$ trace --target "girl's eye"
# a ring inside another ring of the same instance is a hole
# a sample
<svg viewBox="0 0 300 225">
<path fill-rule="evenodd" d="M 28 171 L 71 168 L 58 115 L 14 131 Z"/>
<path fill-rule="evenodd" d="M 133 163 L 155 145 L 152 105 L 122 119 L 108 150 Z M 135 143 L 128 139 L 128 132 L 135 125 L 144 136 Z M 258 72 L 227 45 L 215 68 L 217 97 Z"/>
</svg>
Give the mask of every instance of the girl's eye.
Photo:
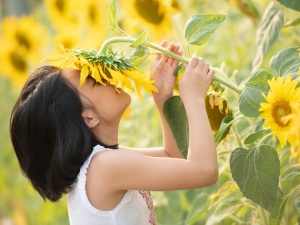
<svg viewBox="0 0 300 225">
<path fill-rule="evenodd" d="M 92 83 L 92 86 L 95 86 L 97 83 L 94 78 L 93 78 L 89 76 L 86 78 L 88 81 L 88 82 Z"/>
</svg>

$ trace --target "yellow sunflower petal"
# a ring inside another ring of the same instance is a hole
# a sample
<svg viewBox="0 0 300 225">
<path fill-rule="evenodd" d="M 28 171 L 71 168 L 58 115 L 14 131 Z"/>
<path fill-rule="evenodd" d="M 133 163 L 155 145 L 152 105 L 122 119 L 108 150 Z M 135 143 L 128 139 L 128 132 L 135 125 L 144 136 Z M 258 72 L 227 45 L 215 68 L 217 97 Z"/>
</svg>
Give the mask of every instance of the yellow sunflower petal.
<svg viewBox="0 0 300 225">
<path fill-rule="evenodd" d="M 82 69 L 81 67 L 80 80 L 80 88 L 89 74 L 90 73 L 90 69 L 89 69 L 88 65 L 83 65 Z"/>
<path fill-rule="evenodd" d="M 111 82 L 109 83 L 113 82 L 113 80 L 107 76 L 103 70 L 102 66 L 99 64 L 98 67 L 100 74 L 103 78 L 104 79 L 109 82 Z"/>
<path fill-rule="evenodd" d="M 103 81 L 102 83 L 101 74 L 100 76 L 99 70 L 97 65 L 93 65 L 93 67 L 91 67 L 92 72 L 91 75 L 95 80 L 97 82 L 101 84 L 102 85 L 106 86 L 106 85 Z"/>
<path fill-rule="evenodd" d="M 117 71 L 114 70 L 108 67 L 107 66 L 108 71 L 109 71 L 113 78 L 112 80 L 117 83 L 115 84 L 117 85 L 121 83 L 121 85 L 127 88 L 132 90 L 133 92 L 134 90 L 134 88 L 133 88 L 131 83 L 130 82 L 121 72 Z"/>
<path fill-rule="evenodd" d="M 152 84 L 156 81 L 148 79 L 151 77 L 145 75 L 145 74 L 137 70 L 123 70 L 122 72 L 127 76 L 131 78 L 135 83 L 135 84 L 139 97 L 142 97 L 141 90 L 141 86 L 143 86 L 148 93 L 152 95 L 152 91 L 158 92 L 158 89 Z"/>
</svg>

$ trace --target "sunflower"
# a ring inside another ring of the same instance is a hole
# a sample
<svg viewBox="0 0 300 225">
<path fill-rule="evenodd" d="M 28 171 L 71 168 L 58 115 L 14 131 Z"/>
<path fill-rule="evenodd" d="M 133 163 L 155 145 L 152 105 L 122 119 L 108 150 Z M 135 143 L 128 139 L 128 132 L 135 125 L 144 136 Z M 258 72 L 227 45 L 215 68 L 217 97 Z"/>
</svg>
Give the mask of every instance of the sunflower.
<svg viewBox="0 0 300 225">
<path fill-rule="evenodd" d="M 56 46 L 59 44 L 61 44 L 67 48 L 73 48 L 77 46 L 81 45 L 81 40 L 79 32 L 73 32 L 75 28 L 70 24 L 71 25 L 67 26 L 63 29 L 58 29 L 53 39 L 54 43 L 54 46 Z"/>
<path fill-rule="evenodd" d="M 20 18 L 10 17 L 4 19 L 1 24 L 1 32 L 0 47 L 1 45 L 0 53 L 2 57 L 0 64 L 0 68 L 1 74 L 10 78 L 15 85 L 22 85 L 26 80 L 31 67 L 39 63 L 41 58 L 41 54 L 45 48 L 47 40 L 47 32 L 46 28 L 42 25 L 36 22 L 33 17 L 25 16 Z"/>
<path fill-rule="evenodd" d="M 1 43 L 2 48 L 0 48 L 0 55 L 2 56 L 2 60 L 0 60 L 0 73 L 6 77 L 10 78 L 13 84 L 17 86 L 20 86 L 24 84 L 28 77 L 27 77 L 30 67 L 27 57 L 26 50 L 23 48 L 19 48 L 15 44 L 11 43 L 7 43 L 4 45 Z"/>
<path fill-rule="evenodd" d="M 266 101 L 260 104 L 260 108 L 259 111 L 261 112 L 260 116 L 265 119 L 264 126 L 266 127 L 270 127 L 273 133 L 273 135 L 277 137 L 282 147 L 286 144 L 287 140 L 292 144 L 294 140 L 293 136 L 289 136 L 289 130 L 294 126 L 295 120 L 289 120 L 283 119 L 289 115 L 295 113 L 295 109 L 294 105 L 299 102 L 300 96 L 300 89 L 296 88 L 297 82 L 296 80 L 291 81 L 291 75 L 287 75 L 284 81 L 282 77 L 276 78 L 278 79 L 273 78 L 267 82 L 269 83 L 270 89 L 267 96 L 264 93 L 263 95 Z"/>
<path fill-rule="evenodd" d="M 27 57 L 32 58 L 29 60 L 33 60 L 40 61 L 41 50 L 43 50 L 48 36 L 46 28 L 42 25 L 34 20 L 34 18 L 29 16 L 25 16 L 20 18 L 13 17 L 9 17 L 4 19 L 1 24 L 1 31 L 2 35 L 1 40 L 5 43 L 10 43 L 15 42 L 12 44 L 19 48 L 23 48 L 27 53 Z"/>
<path fill-rule="evenodd" d="M 97 49 L 101 47 L 101 43 L 104 42 L 107 32 L 108 28 L 106 19 L 107 15 L 108 3 L 104 0 L 88 0 L 84 1 L 80 1 L 80 6 L 81 12 L 79 16 L 81 27 L 85 29 L 82 32 L 84 41 L 83 45 L 79 45 L 81 46 L 94 49 Z"/>
<path fill-rule="evenodd" d="M 84 24 L 94 28 L 102 29 L 106 24 L 106 12 L 108 8 L 108 2 L 105 0 L 88 0 L 84 1 L 80 1 L 79 6 L 81 10 L 80 17 L 81 15 L 80 19 L 83 23 Z"/>
<path fill-rule="evenodd" d="M 143 28 L 149 31 L 149 37 L 155 40 L 161 40 L 165 38 L 169 35 L 173 35 L 173 24 L 171 15 L 174 10 L 171 6 L 167 4 L 162 0 L 121 0 L 120 2 L 124 9 L 124 14 L 126 18 L 126 23 L 122 24 L 127 31 L 131 32 L 140 33 Z"/>
<path fill-rule="evenodd" d="M 300 66 L 298 70 L 298 75 L 300 75 Z M 300 48 L 298 49 L 299 53 L 299 58 L 300 56 Z"/>
<path fill-rule="evenodd" d="M 291 137 L 293 137 L 293 139 L 291 143 L 290 153 L 291 153 L 290 159 L 298 158 L 298 162 L 300 165 L 300 103 L 293 105 L 294 111 L 293 113 L 283 118 L 283 121 L 289 121 L 287 122 L 293 121 L 294 125 L 289 129 L 288 134 Z"/>
<path fill-rule="evenodd" d="M 89 76 L 93 77 L 97 82 L 105 86 L 105 80 L 111 84 L 116 86 L 116 91 L 119 92 L 117 88 L 120 87 L 124 90 L 128 89 L 135 90 L 130 80 L 134 81 L 135 85 L 138 94 L 142 99 L 141 87 L 144 87 L 146 91 L 150 94 L 152 94 L 152 91 L 158 91 L 154 85 L 153 87 L 154 80 L 150 80 L 150 77 L 138 70 L 133 67 L 128 60 L 121 55 L 116 54 L 112 52 L 107 55 L 98 55 L 96 51 L 92 50 L 76 49 L 65 49 L 63 45 L 59 45 L 57 52 L 52 56 L 46 58 L 46 60 L 53 62 L 53 65 L 60 68 L 64 68 L 77 69 L 81 71 L 80 75 L 80 86 L 84 83 L 85 79 Z"/>
<path fill-rule="evenodd" d="M 232 115 L 232 111 L 227 101 L 220 93 L 214 92 L 208 92 L 205 101 L 206 109 L 210 124 L 213 132 L 214 132 L 218 131 L 222 122 L 223 118 L 229 115 L 233 116 Z"/>
<path fill-rule="evenodd" d="M 79 26 L 78 25 L 78 9 L 77 5 L 73 1 L 67 0 L 44 0 L 44 4 L 45 4 L 47 10 L 48 16 L 53 26 L 57 29 L 63 28 L 66 27 L 66 24 L 71 24 Z"/>
</svg>

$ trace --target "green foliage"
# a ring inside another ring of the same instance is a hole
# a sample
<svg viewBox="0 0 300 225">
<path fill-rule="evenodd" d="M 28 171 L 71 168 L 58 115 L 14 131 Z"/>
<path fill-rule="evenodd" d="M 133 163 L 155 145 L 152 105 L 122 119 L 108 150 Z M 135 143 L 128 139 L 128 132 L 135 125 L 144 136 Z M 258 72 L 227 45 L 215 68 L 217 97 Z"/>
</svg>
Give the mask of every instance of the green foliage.
<svg viewBox="0 0 300 225">
<path fill-rule="evenodd" d="M 281 194 L 277 197 L 276 202 L 276 203 L 274 211 L 270 214 L 269 219 L 269 225 L 280 225 L 283 215 L 283 214 L 288 197 L 289 196 L 281 196 L 284 194 Z"/>
<path fill-rule="evenodd" d="M 210 208 L 215 207 L 215 215 L 223 217 L 232 213 L 241 208 L 241 194 L 236 184 L 232 182 L 226 182 L 218 191 L 213 197 L 210 203 L 209 209 Z"/>
<path fill-rule="evenodd" d="M 250 144 L 251 144 L 256 141 L 260 139 L 270 133 L 270 130 L 266 129 L 262 129 L 250 134 L 250 135 L 245 138 L 244 143 L 245 145 Z"/>
<path fill-rule="evenodd" d="M 300 197 L 298 198 L 296 198 L 295 201 L 295 205 L 298 212 L 300 215 Z"/>
<path fill-rule="evenodd" d="M 225 15 L 215 14 L 207 15 L 209 14 L 205 15 L 195 15 L 190 18 L 185 27 L 184 32 L 187 43 L 191 45 L 202 45 L 206 43 L 211 37 L 217 28 L 222 24 L 226 17 Z"/>
<path fill-rule="evenodd" d="M 300 5 L 298 0 L 278 0 L 278 2 L 287 7 L 300 12 Z"/>
<path fill-rule="evenodd" d="M 258 28 L 256 36 L 255 51 L 254 58 L 252 64 L 252 71 L 256 71 L 260 66 L 265 56 L 274 44 L 278 38 L 282 28 L 283 24 L 283 14 L 280 8 L 276 7 L 274 3 L 272 2 L 271 2 L 265 11 Z"/>
<path fill-rule="evenodd" d="M 140 45 L 137 47 L 136 47 L 132 53 L 128 58 L 129 61 L 132 66 L 136 68 L 142 64 L 149 56 L 151 53 L 147 47 Z"/>
<path fill-rule="evenodd" d="M 289 168 L 288 169 L 281 177 L 281 179 L 282 181 L 291 180 L 299 181 L 300 179 L 300 165 L 298 164 L 294 164 L 296 165 L 293 165 Z"/>
<path fill-rule="evenodd" d="M 276 202 L 277 190 L 279 179 L 280 167 L 280 163 L 278 155 L 276 151 L 272 146 L 266 145 L 261 145 L 250 150 L 242 148 L 239 148 L 233 151 L 231 155 L 230 162 L 230 166 L 233 178 L 237 183 L 244 196 L 250 199 L 267 210 L 273 212 Z M 272 168 L 271 170 L 268 168 Z"/>
<path fill-rule="evenodd" d="M 94 50 L 87 50 L 78 48 L 73 50 L 78 58 L 81 57 L 85 58 L 85 59 L 94 64 L 95 63 L 101 63 L 105 65 L 103 66 L 109 65 L 109 67 L 112 67 L 121 70 L 127 70 L 131 68 L 132 68 L 132 66 L 129 61 L 129 60 L 125 58 L 122 54 L 119 54 L 112 52 L 111 51 L 109 55 L 98 55 L 96 51 Z"/>
<path fill-rule="evenodd" d="M 217 146 L 228 134 L 232 123 L 231 123 L 234 118 L 233 117 L 229 115 L 229 116 L 224 117 L 221 124 L 220 128 L 214 135 L 214 139 Z"/>
<path fill-rule="evenodd" d="M 129 34 L 128 34 L 120 28 L 117 22 L 116 15 L 116 7 L 115 0 L 112 0 L 108 9 L 108 22 L 109 28 L 113 31 L 120 33 L 126 36 L 129 36 Z"/>
<path fill-rule="evenodd" d="M 284 26 L 288 27 L 289 26 L 296 26 L 300 24 L 300 17 L 296 18 L 294 18 L 285 22 Z"/>
<path fill-rule="evenodd" d="M 239 102 L 239 106 L 240 112 L 244 115 L 248 117 L 255 117 L 259 115 L 259 111 L 258 110 L 260 107 L 260 103 L 264 101 L 264 97 L 263 97 L 262 93 L 266 94 L 269 90 L 269 86 L 267 81 L 271 79 L 273 76 L 271 73 L 265 70 L 259 70 L 253 74 L 252 75 L 245 85 L 245 86 L 242 91 Z"/>
<path fill-rule="evenodd" d="M 147 38 L 148 32 L 146 29 L 133 43 L 129 45 L 130 47 L 135 48 L 143 44 L 148 42 Z"/>
<path fill-rule="evenodd" d="M 293 75 L 291 76 L 296 76 L 300 67 L 300 63 L 299 50 L 298 52 L 299 47 L 294 47 L 296 48 L 288 48 L 280 51 L 273 56 L 270 61 L 270 69 L 271 69 L 278 75 L 276 76 L 281 76 L 283 77 L 289 74 Z"/>
<path fill-rule="evenodd" d="M 181 152 L 186 158 L 187 154 L 187 153 L 189 141 L 189 132 L 187 118 L 184 106 L 182 101 L 179 96 L 173 96 L 166 101 L 163 108 L 163 112 L 166 119 L 167 120 L 170 127 L 176 140 L 177 145 Z"/>
</svg>

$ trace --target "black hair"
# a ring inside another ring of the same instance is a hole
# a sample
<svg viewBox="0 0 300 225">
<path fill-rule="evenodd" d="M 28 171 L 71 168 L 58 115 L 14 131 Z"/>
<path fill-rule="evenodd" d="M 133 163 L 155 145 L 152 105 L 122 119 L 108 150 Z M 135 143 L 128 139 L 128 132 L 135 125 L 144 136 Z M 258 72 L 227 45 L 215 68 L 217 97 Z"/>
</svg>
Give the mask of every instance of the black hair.
<svg viewBox="0 0 300 225">
<path fill-rule="evenodd" d="M 72 188 L 72 185 L 75 181 L 82 165 L 93 149 L 93 146 L 99 143 L 91 131 L 87 126 L 81 116 L 83 110 L 83 106 L 80 100 L 79 94 L 75 87 L 68 83 L 63 76 L 61 70 L 55 67 L 49 66 L 43 66 L 35 71 L 30 77 L 24 86 L 18 99 L 12 111 L 10 123 L 10 134 L 13 146 L 22 171 L 44 200 L 57 201 Z"/>
</svg>

